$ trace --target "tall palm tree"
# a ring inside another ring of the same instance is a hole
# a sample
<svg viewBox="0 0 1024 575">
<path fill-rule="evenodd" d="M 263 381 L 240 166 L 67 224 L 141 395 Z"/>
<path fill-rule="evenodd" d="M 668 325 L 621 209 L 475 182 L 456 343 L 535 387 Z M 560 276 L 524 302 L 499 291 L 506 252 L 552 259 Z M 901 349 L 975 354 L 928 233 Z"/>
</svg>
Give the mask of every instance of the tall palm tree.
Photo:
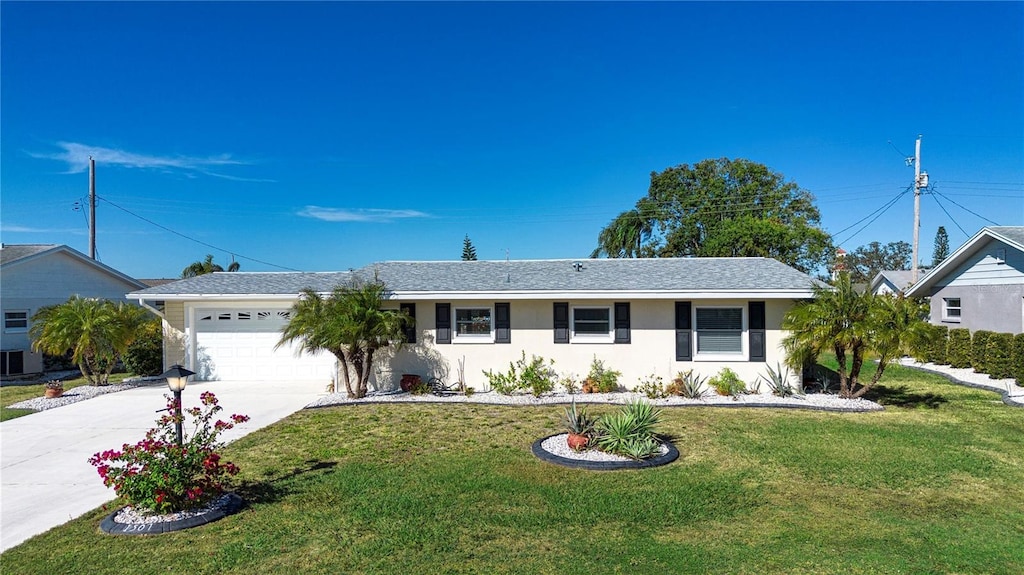
<svg viewBox="0 0 1024 575">
<path fill-rule="evenodd" d="M 216 272 L 237 272 L 240 268 L 240 263 L 233 260 L 226 270 L 221 266 L 213 262 L 213 255 L 207 254 L 203 261 L 197 261 L 184 268 L 181 275 L 182 278 L 189 278 Z"/>
<path fill-rule="evenodd" d="M 61 355 L 71 350 L 72 358 L 88 381 L 95 385 L 105 385 L 113 368 L 137 337 L 150 315 L 145 309 L 122 302 L 116 303 L 109 300 L 92 299 L 73 296 L 65 303 L 41 308 L 32 318 L 32 326 L 29 332 L 34 350 L 53 355 Z"/>
<path fill-rule="evenodd" d="M 303 290 L 300 299 L 292 308 L 291 318 L 284 328 L 277 347 L 293 342 L 299 342 L 302 351 L 314 354 L 324 351 L 332 353 L 338 360 L 340 374 L 350 398 L 365 397 L 372 368 L 374 354 L 380 349 L 392 346 L 400 347 L 404 341 L 404 329 L 413 319 L 403 312 L 381 309 L 386 287 L 378 281 L 368 283 L 354 282 L 347 286 L 338 286 L 326 297 L 309 288 Z"/>
<path fill-rule="evenodd" d="M 643 243 L 650 238 L 652 231 L 652 223 L 640 213 L 639 209 L 632 209 L 620 214 L 599 233 L 598 246 L 591 254 L 591 258 L 596 258 L 603 254 L 611 258 L 643 257 Z"/>
<path fill-rule="evenodd" d="M 781 342 L 787 352 L 789 365 L 797 370 L 816 360 L 823 351 L 832 351 L 836 357 L 840 382 L 840 397 L 859 398 L 879 381 L 889 363 L 904 353 L 917 348 L 928 340 L 930 332 L 924 319 L 927 308 L 919 302 L 886 296 L 875 296 L 869 292 L 858 292 L 852 285 L 849 274 L 842 274 L 832 287 L 817 284 L 813 289 L 815 299 L 799 303 L 788 311 L 783 319 L 782 328 L 790 333 Z M 867 355 L 878 355 L 878 369 L 869 382 L 860 381 L 860 373 Z"/>
</svg>

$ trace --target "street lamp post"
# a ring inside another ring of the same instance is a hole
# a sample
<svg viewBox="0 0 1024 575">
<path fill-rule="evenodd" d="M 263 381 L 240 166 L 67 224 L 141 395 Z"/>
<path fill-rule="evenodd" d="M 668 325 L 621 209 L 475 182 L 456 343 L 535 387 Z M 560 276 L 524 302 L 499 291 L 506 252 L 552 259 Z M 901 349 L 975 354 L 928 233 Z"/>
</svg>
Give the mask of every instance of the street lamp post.
<svg viewBox="0 0 1024 575">
<path fill-rule="evenodd" d="M 178 364 L 174 364 L 160 377 L 166 378 L 169 389 L 173 392 L 175 400 L 175 408 L 176 438 L 178 447 L 183 447 L 182 414 L 181 393 L 186 386 L 188 377 L 195 373 Z"/>
</svg>

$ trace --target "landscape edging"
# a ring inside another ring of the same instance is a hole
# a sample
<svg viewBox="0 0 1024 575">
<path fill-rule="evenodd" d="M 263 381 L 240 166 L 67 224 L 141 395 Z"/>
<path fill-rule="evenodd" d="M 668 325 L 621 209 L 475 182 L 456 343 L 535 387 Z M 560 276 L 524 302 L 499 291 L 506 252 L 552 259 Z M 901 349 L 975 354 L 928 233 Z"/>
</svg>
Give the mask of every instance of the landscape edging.
<svg viewBox="0 0 1024 575">
<path fill-rule="evenodd" d="M 203 513 L 182 519 L 172 521 L 149 523 L 120 523 L 113 520 L 123 508 L 116 510 L 105 518 L 100 524 L 100 528 L 103 532 L 114 535 L 142 535 L 166 533 L 192 528 L 211 523 L 240 510 L 244 503 L 241 497 L 234 493 L 229 493 L 227 503 Z"/>
<path fill-rule="evenodd" d="M 549 463 L 566 467 L 597 471 L 603 471 L 629 469 L 645 469 L 665 465 L 674 461 L 679 457 L 679 450 L 669 441 L 662 441 L 668 449 L 667 453 L 653 458 L 642 460 L 614 461 L 591 461 L 566 458 L 554 454 L 541 447 L 544 441 L 559 434 L 555 434 L 535 440 L 531 448 L 532 453 L 540 459 Z"/>
</svg>

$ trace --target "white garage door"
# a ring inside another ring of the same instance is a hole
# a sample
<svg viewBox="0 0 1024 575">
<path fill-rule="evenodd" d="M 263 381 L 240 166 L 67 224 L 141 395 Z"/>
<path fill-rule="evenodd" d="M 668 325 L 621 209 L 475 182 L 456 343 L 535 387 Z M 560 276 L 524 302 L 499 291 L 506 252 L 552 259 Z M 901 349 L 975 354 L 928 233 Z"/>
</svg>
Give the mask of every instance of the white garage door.
<svg viewBox="0 0 1024 575">
<path fill-rule="evenodd" d="M 197 372 L 200 379 L 234 381 L 242 380 L 313 381 L 329 382 L 334 371 L 335 358 L 330 354 L 325 353 L 314 356 L 306 353 L 297 354 L 294 346 L 275 347 L 280 338 L 281 329 L 289 317 L 288 309 L 224 309 L 220 310 L 196 309 Z"/>
</svg>

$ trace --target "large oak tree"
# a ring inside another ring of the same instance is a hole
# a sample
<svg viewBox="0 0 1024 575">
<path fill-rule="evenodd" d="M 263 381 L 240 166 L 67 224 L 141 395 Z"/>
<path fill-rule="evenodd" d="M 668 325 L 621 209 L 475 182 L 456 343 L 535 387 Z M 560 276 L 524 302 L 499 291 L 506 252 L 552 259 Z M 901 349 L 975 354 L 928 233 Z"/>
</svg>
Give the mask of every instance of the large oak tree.
<svg viewBox="0 0 1024 575">
<path fill-rule="evenodd" d="M 599 233 L 598 244 L 591 257 L 624 257 L 770 257 L 807 272 L 827 264 L 832 250 L 830 238 L 820 227 L 820 215 L 811 194 L 764 165 L 746 159 L 707 159 L 693 165 L 684 164 L 652 173 L 648 194 L 637 201 L 635 207 L 620 214 Z"/>
</svg>

